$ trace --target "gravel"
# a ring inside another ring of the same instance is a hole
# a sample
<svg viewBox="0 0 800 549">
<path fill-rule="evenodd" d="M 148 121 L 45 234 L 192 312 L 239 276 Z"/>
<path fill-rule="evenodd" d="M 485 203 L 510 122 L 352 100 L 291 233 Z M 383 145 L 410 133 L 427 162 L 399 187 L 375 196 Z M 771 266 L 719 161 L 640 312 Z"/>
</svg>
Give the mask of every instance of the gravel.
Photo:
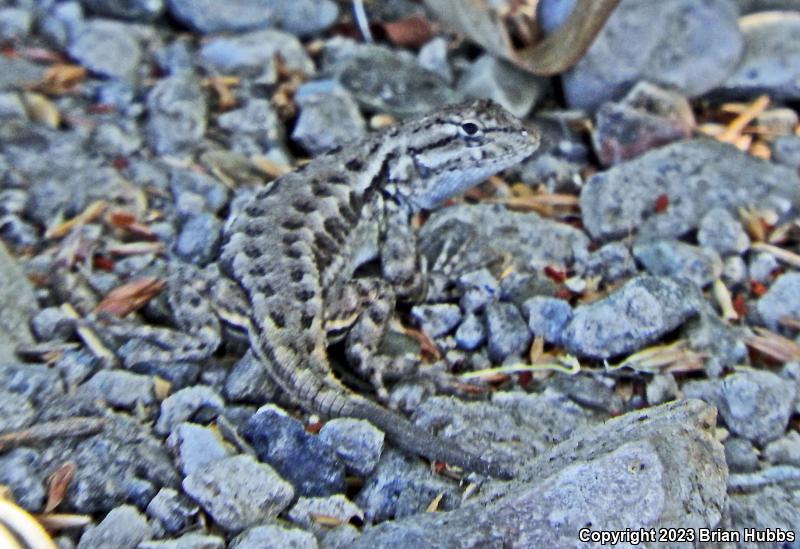
<svg viewBox="0 0 800 549">
<path fill-rule="evenodd" d="M 185 492 L 196 501 L 209 514 L 216 524 L 227 532 L 238 533 L 247 528 L 273 519 L 286 508 L 294 497 L 294 491 L 291 485 L 283 480 L 269 465 L 258 462 L 250 456 L 239 455 L 211 462 L 183 479 L 182 485 Z"/>
<path fill-rule="evenodd" d="M 336 455 L 335 450 L 317 436 L 306 433 L 302 424 L 274 405 L 266 405 L 258 410 L 248 422 L 244 430 L 244 435 L 252 445 L 260 460 L 271 465 L 287 480 L 293 485 L 299 496 L 324 496 L 345 492 L 345 467 Z"/>
<path fill-rule="evenodd" d="M 572 319 L 562 334 L 562 342 L 571 352 L 584 356 L 607 358 L 638 350 L 676 328 L 689 318 L 696 314 L 698 309 L 686 287 L 668 278 L 641 276 L 633 279 L 607 297 L 588 305 L 583 305 L 574 309 Z"/>
<path fill-rule="evenodd" d="M 139 543 L 151 537 L 152 531 L 145 517 L 133 506 L 126 505 L 112 509 L 97 526 L 89 527 L 82 536 L 78 544 L 78 549 L 137 549 Z"/>
</svg>

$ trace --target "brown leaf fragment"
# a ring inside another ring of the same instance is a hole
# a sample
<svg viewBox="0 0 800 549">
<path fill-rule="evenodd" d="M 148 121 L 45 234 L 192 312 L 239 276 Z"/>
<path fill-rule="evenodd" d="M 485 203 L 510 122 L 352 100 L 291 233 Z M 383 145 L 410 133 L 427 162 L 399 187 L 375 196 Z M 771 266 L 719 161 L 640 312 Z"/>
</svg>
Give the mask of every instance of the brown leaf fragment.
<svg viewBox="0 0 800 549">
<path fill-rule="evenodd" d="M 406 18 L 395 21 L 382 23 L 382 26 L 389 40 L 395 45 L 414 49 L 418 48 L 430 40 L 436 32 L 434 24 L 428 19 L 422 15 L 416 14 Z"/>
<path fill-rule="evenodd" d="M 309 516 L 314 523 L 324 527 L 333 528 L 340 526 L 347 525 L 348 522 L 337 517 L 323 514 L 319 513 L 310 512 Z"/>
<path fill-rule="evenodd" d="M 430 503 L 426 508 L 426 512 L 431 513 L 438 512 L 440 504 L 444 496 L 444 492 L 440 492 Z"/>
<path fill-rule="evenodd" d="M 61 95 L 70 92 L 87 78 L 88 74 L 87 69 L 79 65 L 59 63 L 48 68 L 45 72 L 41 82 L 35 86 L 37 90 L 50 95 Z"/>
<path fill-rule="evenodd" d="M 756 335 L 745 338 L 745 342 L 747 346 L 758 351 L 771 358 L 780 362 L 790 362 L 800 360 L 800 346 L 792 340 L 763 328 L 757 326 L 754 330 Z"/>
<path fill-rule="evenodd" d="M 716 138 L 723 142 L 734 144 L 742 137 L 742 133 L 746 126 L 758 117 L 769 106 L 770 100 L 768 96 L 762 95 L 753 101 L 746 109 L 733 119 L 722 134 Z"/>
<path fill-rule="evenodd" d="M 106 250 L 110 254 L 122 256 L 127 256 L 147 254 L 162 254 L 165 250 L 165 246 L 163 242 L 133 242 L 129 243 L 119 243 L 108 246 Z"/>
<path fill-rule="evenodd" d="M 502 2 L 483 0 L 425 0 L 426 4 L 442 21 L 446 21 L 490 53 L 513 62 L 522 68 L 538 75 L 553 75 L 565 71 L 581 58 L 618 4 L 620 0 L 579 0 L 563 25 L 543 39 L 537 40 L 540 34 L 527 4 L 520 9 L 517 0 Z"/>
<path fill-rule="evenodd" d="M 50 513 L 58 507 L 65 497 L 68 487 L 74 476 L 77 466 L 74 462 L 65 462 L 48 477 L 47 501 L 43 511 L 45 513 Z"/>
<path fill-rule="evenodd" d="M 239 77 L 227 76 L 211 76 L 203 80 L 203 85 L 211 88 L 217 96 L 217 106 L 220 111 L 225 111 L 230 110 L 236 107 L 238 102 L 232 88 L 239 85 L 240 81 Z"/>
<path fill-rule="evenodd" d="M 107 207 L 107 203 L 101 200 L 97 200 L 88 205 L 83 212 L 72 218 L 49 228 L 45 234 L 45 238 L 60 238 L 66 235 L 76 227 L 82 225 L 92 222 L 100 216 Z"/>
<path fill-rule="evenodd" d="M 26 429 L 0 434 L 0 451 L 23 445 L 29 445 L 44 442 L 57 438 L 85 436 L 95 434 L 101 431 L 105 424 L 105 419 L 94 417 L 73 417 L 68 419 L 51 421 L 37 424 Z"/>
<path fill-rule="evenodd" d="M 42 94 L 31 92 L 25 92 L 22 97 L 27 113 L 31 120 L 37 123 L 43 124 L 51 128 L 58 128 L 61 123 L 61 114 L 58 108 L 52 101 Z"/>
<path fill-rule="evenodd" d="M 109 292 L 93 311 L 98 314 L 110 314 L 121 318 L 139 309 L 162 291 L 166 285 L 166 282 L 155 277 L 143 277 L 129 282 L 118 287 Z"/>
<path fill-rule="evenodd" d="M 38 514 L 34 516 L 48 532 L 56 532 L 64 530 L 81 529 L 91 524 L 93 519 L 90 515 L 67 514 L 61 513 L 49 513 L 45 514 Z"/>
</svg>

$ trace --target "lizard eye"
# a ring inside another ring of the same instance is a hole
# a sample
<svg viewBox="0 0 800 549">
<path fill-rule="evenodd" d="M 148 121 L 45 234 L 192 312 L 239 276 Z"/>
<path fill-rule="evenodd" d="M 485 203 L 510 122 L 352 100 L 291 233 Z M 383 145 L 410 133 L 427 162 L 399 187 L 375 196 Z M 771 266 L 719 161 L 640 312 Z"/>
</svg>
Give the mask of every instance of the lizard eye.
<svg viewBox="0 0 800 549">
<path fill-rule="evenodd" d="M 480 127 L 474 122 L 470 121 L 466 121 L 461 124 L 459 128 L 459 132 L 462 136 L 469 137 L 473 137 L 477 135 L 480 131 Z"/>
</svg>

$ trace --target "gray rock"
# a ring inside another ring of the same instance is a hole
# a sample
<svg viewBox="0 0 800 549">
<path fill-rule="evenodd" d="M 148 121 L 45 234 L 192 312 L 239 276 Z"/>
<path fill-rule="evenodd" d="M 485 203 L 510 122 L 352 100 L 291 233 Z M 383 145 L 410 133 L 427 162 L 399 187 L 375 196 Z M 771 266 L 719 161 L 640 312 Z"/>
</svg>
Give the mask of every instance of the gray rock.
<svg viewBox="0 0 800 549">
<path fill-rule="evenodd" d="M 101 370 L 80 386 L 78 393 L 93 399 L 103 400 L 112 406 L 125 409 L 132 410 L 138 405 L 152 405 L 155 401 L 155 390 L 154 379 L 149 376 L 140 375 L 120 370 Z"/>
<path fill-rule="evenodd" d="M 559 344 L 561 340 L 561 334 L 572 318 L 572 309 L 567 301 L 559 299 L 540 296 L 536 296 L 526 301 L 523 305 L 523 311 L 528 320 L 528 327 L 535 336 L 542 336 L 545 342 Z"/>
<path fill-rule="evenodd" d="M 266 368 L 260 361 L 256 359 L 249 349 L 244 356 L 233 366 L 225 382 L 223 394 L 228 402 L 259 404 L 273 400 L 277 389 Z"/>
<path fill-rule="evenodd" d="M 69 1 L 55 3 L 46 12 L 42 14 L 37 26 L 40 33 L 50 41 L 63 49 L 65 49 L 70 39 L 80 33 L 84 23 L 83 12 L 80 2 L 75 1 Z"/>
<path fill-rule="evenodd" d="M 0 40 L 5 41 L 17 41 L 27 36 L 30 31 L 32 20 L 31 12 L 21 8 L 15 8 L 8 7 L 0 9 Z"/>
<path fill-rule="evenodd" d="M 318 515 L 335 518 L 345 524 L 355 520 L 359 525 L 364 519 L 364 513 L 359 507 L 342 495 L 336 495 L 331 497 L 319 498 L 307 498 L 301 497 L 288 513 L 289 519 L 297 525 L 310 530 L 319 536 L 328 529 L 314 522 L 314 516 Z"/>
<path fill-rule="evenodd" d="M 45 365 L 16 363 L 0 364 L 0 387 L 21 395 L 28 399 L 37 407 L 45 406 L 52 399 L 64 394 L 66 390 L 65 385 L 58 372 Z"/>
<path fill-rule="evenodd" d="M 286 508 L 295 495 L 291 485 L 283 480 L 270 466 L 259 462 L 247 455 L 240 455 L 212 462 L 184 479 L 182 485 L 187 494 L 197 501 L 221 528 L 230 533 L 237 533 L 247 528 L 273 519 Z"/>
<path fill-rule="evenodd" d="M 740 544 L 736 546 L 748 549 L 756 549 L 760 547 L 796 547 L 798 523 L 800 525 L 800 493 L 788 487 L 774 486 L 769 486 L 758 492 L 751 494 L 742 494 L 732 493 L 728 503 L 728 512 L 730 516 L 730 528 L 741 531 L 746 528 L 751 528 L 758 532 L 765 532 L 769 530 L 774 533 L 779 529 L 785 532 L 795 532 L 795 540 L 794 545 L 789 545 L 785 539 L 783 543 Z"/>
<path fill-rule="evenodd" d="M 500 294 L 500 285 L 488 269 L 484 268 L 479 270 L 466 273 L 462 275 L 458 278 L 458 284 L 459 288 L 462 292 L 460 303 L 461 308 L 468 313 L 474 312 L 480 309 L 489 303 L 498 299 Z"/>
<path fill-rule="evenodd" d="M 205 95 L 197 78 L 185 72 L 159 80 L 148 95 L 147 102 L 149 117 L 147 128 L 147 138 L 150 146 L 160 155 L 184 153 L 193 148 L 205 133 L 207 109 Z"/>
<path fill-rule="evenodd" d="M 483 344 L 486 339 L 486 329 L 484 320 L 475 314 L 471 313 L 466 315 L 463 321 L 456 330 L 455 337 L 456 342 L 459 348 L 468 351 L 474 350 Z"/>
<path fill-rule="evenodd" d="M 590 521 L 594 530 L 623 529 L 631 524 L 647 527 L 714 527 L 720 522 L 725 505 L 727 472 L 722 446 L 713 438 L 714 409 L 699 401 L 682 401 L 615 418 L 596 428 L 583 430 L 526 466 L 516 482 L 486 485 L 477 500 L 449 513 L 425 513 L 382 524 L 366 531 L 352 544 L 352 548 L 416 546 L 455 547 L 504 546 L 525 547 L 573 547 L 579 531 Z"/>
<path fill-rule="evenodd" d="M 638 243 L 633 248 L 634 257 L 645 267 L 649 274 L 656 276 L 666 276 L 690 282 L 700 288 L 704 288 L 711 284 L 720 274 L 722 269 L 722 263 L 720 257 L 712 250 L 690 245 L 678 240 L 668 239 L 657 240 Z"/>
<path fill-rule="evenodd" d="M 587 276 L 601 276 L 606 283 L 611 282 L 634 275 L 637 271 L 636 264 L 627 246 L 621 242 L 611 242 L 590 253 L 578 266 L 583 274 Z"/>
<path fill-rule="evenodd" d="M 736 473 L 757 471 L 758 467 L 758 453 L 751 442 L 744 438 L 736 437 L 732 437 L 725 441 L 725 453 L 726 461 L 731 472 Z"/>
<path fill-rule="evenodd" d="M 671 279 L 646 276 L 641 276 L 633 279 L 607 297 L 590 304 L 577 307 L 573 311 L 573 318 L 562 334 L 562 341 L 569 351 L 580 355 L 598 358 L 607 358 L 632 352 L 658 340 L 661 336 L 675 329 L 698 311 L 697 305 L 689 298 L 694 296 L 685 285 Z"/>
<path fill-rule="evenodd" d="M 460 500 L 459 490 L 454 484 L 441 477 L 431 475 L 429 467 L 418 459 L 392 450 L 384 452 L 374 472 L 366 480 L 355 501 L 358 508 L 362 509 L 368 521 L 375 523 L 391 519 L 396 519 L 423 512 L 436 496 L 443 494 L 439 506 L 439 510 L 450 510 L 458 507 Z"/>
<path fill-rule="evenodd" d="M 771 283 L 775 274 L 780 268 L 780 264 L 773 254 L 765 253 L 757 253 L 755 254 L 750 254 L 748 268 L 751 279 L 766 284 Z"/>
<path fill-rule="evenodd" d="M 182 72 L 191 70 L 194 64 L 193 58 L 194 54 L 194 47 L 186 37 L 179 38 L 160 49 L 154 52 L 154 58 L 160 70 L 166 75 L 173 75 Z"/>
<path fill-rule="evenodd" d="M 321 538 L 321 546 L 327 549 L 347 549 L 357 540 L 361 533 L 355 526 L 348 524 L 328 530 Z"/>
<path fill-rule="evenodd" d="M 563 76 L 565 93 L 569 105 L 576 108 L 594 109 L 603 102 L 621 97 L 634 83 L 644 80 L 669 88 L 680 90 L 689 96 L 701 95 L 713 89 L 727 78 L 735 68 L 743 47 L 743 41 L 737 25 L 737 9 L 728 0 L 714 0 L 700 4 L 687 0 L 623 0 L 617 8 L 581 60 Z M 575 3 L 548 0 L 539 4 L 538 15 L 545 31 L 549 32 L 564 22 Z M 655 20 L 659 21 L 658 29 L 654 29 L 646 23 Z"/>
<path fill-rule="evenodd" d="M 167 0 L 166 5 L 171 15 L 180 22 L 196 32 L 204 34 L 220 32 L 238 32 L 271 26 L 275 18 L 271 8 L 273 0 L 233 0 L 221 5 L 213 0 Z"/>
<path fill-rule="evenodd" d="M 532 456 L 539 455 L 573 435 L 577 430 L 600 422 L 600 415 L 580 405 L 563 393 L 548 388 L 540 394 L 501 392 L 493 393 L 491 402 L 469 402 L 449 397 L 433 397 L 426 400 L 416 408 L 414 418 L 417 425 L 427 430 L 435 430 L 439 437 L 455 441 L 465 449 L 491 460 L 519 467 Z"/>
<path fill-rule="evenodd" d="M 745 370 L 726 377 L 721 383 L 721 401 L 719 405 L 720 415 L 732 432 L 762 445 L 781 436 L 786 429 L 789 419 L 793 412 L 793 404 L 797 389 L 775 374 L 760 370 Z"/>
<path fill-rule="evenodd" d="M 366 124 L 353 97 L 335 81 L 325 80 L 305 84 L 298 89 L 295 99 L 300 107 L 300 113 L 291 138 L 314 156 L 343 145 L 366 134 Z"/>
<path fill-rule="evenodd" d="M 218 117 L 217 124 L 231 135 L 231 149 L 244 155 L 260 154 L 282 143 L 283 135 L 283 126 L 276 113 L 267 100 L 263 99 L 251 99 L 241 108 L 226 112 Z"/>
<path fill-rule="evenodd" d="M 185 476 L 192 474 L 214 461 L 229 457 L 234 454 L 234 450 L 229 444 L 225 443 L 217 430 L 200 425 L 186 422 L 174 427 L 165 444 L 177 455 L 176 463 Z"/>
<path fill-rule="evenodd" d="M 755 14 L 744 17 L 739 21 L 745 44 L 744 55 L 735 72 L 725 81 L 720 90 L 730 95 L 749 97 L 764 93 L 779 100 L 791 100 L 800 98 L 800 85 L 797 80 L 800 76 L 800 47 L 797 42 L 800 37 L 800 15 L 794 11 L 788 11 L 769 14 Z"/>
<path fill-rule="evenodd" d="M 314 536 L 308 532 L 297 529 L 289 529 L 274 525 L 264 525 L 250 528 L 239 535 L 230 544 L 229 549 L 315 549 L 319 546 Z"/>
<path fill-rule="evenodd" d="M 195 533 L 189 533 L 178 538 L 159 541 L 149 541 L 139 544 L 138 549 L 225 549 L 225 540 L 220 537 Z"/>
<path fill-rule="evenodd" d="M 756 302 L 756 309 L 765 325 L 772 330 L 780 329 L 782 317 L 800 317 L 800 273 L 790 272 L 779 276 L 766 293 Z"/>
<path fill-rule="evenodd" d="M 749 277 L 748 268 L 743 258 L 739 256 L 730 256 L 723 261 L 722 273 L 721 274 L 723 282 L 730 288 L 742 285 L 746 283 Z"/>
<path fill-rule="evenodd" d="M 414 306 L 411 310 L 411 314 L 422 330 L 429 336 L 434 338 L 443 336 L 449 333 L 458 325 L 462 318 L 462 314 L 458 305 L 446 303 L 438 303 L 436 304 L 426 304 Z"/>
<path fill-rule="evenodd" d="M 0 93 L 0 120 L 5 121 L 15 120 L 26 121 L 28 117 L 25 107 L 20 98 L 19 94 L 12 92 Z"/>
<path fill-rule="evenodd" d="M 160 16 L 164 8 L 163 0 L 81 0 L 81 4 L 89 11 L 98 15 L 128 20 L 146 22 L 151 21 Z"/>
<path fill-rule="evenodd" d="M 800 176 L 794 171 L 756 158 L 728 145 L 703 139 L 674 143 L 648 153 L 636 159 L 595 175 L 588 181 L 581 194 L 580 201 L 585 227 L 593 237 L 603 240 L 626 237 L 637 230 L 648 236 L 654 235 L 678 237 L 697 227 L 704 214 L 713 208 L 722 207 L 732 212 L 743 206 L 755 204 L 784 213 L 794 204 L 800 203 Z M 665 195 L 667 204 L 663 211 L 656 212 L 657 200 Z"/>
<path fill-rule="evenodd" d="M 89 527 L 82 535 L 78 544 L 78 549 L 136 549 L 141 541 L 151 538 L 152 530 L 145 517 L 139 513 L 135 507 L 128 505 L 123 505 L 110 511 L 102 521 L 96 526 Z"/>
<path fill-rule="evenodd" d="M 800 434 L 796 431 L 789 431 L 786 436 L 770 442 L 765 448 L 763 453 L 765 458 L 771 463 L 776 464 L 782 464 L 800 467 Z"/>
<path fill-rule="evenodd" d="M 672 142 L 690 137 L 695 123 L 691 108 L 685 97 L 677 92 L 663 89 L 646 82 L 640 82 L 618 103 L 606 102 L 597 111 L 595 129 L 592 135 L 594 148 L 601 163 L 606 166 L 617 164 L 634 158 L 649 150 Z"/>
<path fill-rule="evenodd" d="M 332 69 L 336 79 L 349 91 L 360 106 L 369 111 L 385 112 L 397 117 L 405 117 L 417 115 L 427 112 L 440 105 L 455 102 L 459 97 L 448 85 L 442 77 L 421 67 L 413 57 L 378 45 L 369 44 L 358 46 L 352 54 L 339 60 Z"/>
<path fill-rule="evenodd" d="M 197 214 L 198 208 L 215 214 L 220 212 L 229 202 L 231 192 L 221 182 L 214 178 L 202 173 L 184 169 L 173 169 L 170 174 L 169 186 L 179 214 L 183 218 L 188 218 Z M 187 203 L 187 207 L 183 209 L 180 204 Z M 193 204 L 193 209 L 188 208 L 189 203 Z"/>
<path fill-rule="evenodd" d="M 34 417 L 36 412 L 33 406 L 29 400 L 20 394 L 8 391 L 4 388 L 0 387 L 0 432 L 15 431 L 27 427 L 33 423 Z"/>
<path fill-rule="evenodd" d="M 302 37 L 317 34 L 331 27 L 336 21 L 339 15 L 339 7 L 333 0 L 299 0 L 291 2 L 286 2 L 282 0 L 271 0 L 270 5 L 277 26 L 290 33 Z"/>
<path fill-rule="evenodd" d="M 155 528 L 160 529 L 169 534 L 176 534 L 185 530 L 198 518 L 199 508 L 184 495 L 171 488 L 162 488 L 147 505 L 146 512 Z"/>
<path fill-rule="evenodd" d="M 126 24 L 108 20 L 95 19 L 87 22 L 71 42 L 68 49 L 68 53 L 83 66 L 100 76 L 125 79 L 133 78 L 140 61 L 141 53 L 139 42 Z"/>
<path fill-rule="evenodd" d="M 0 91 L 16 91 L 21 88 L 27 83 L 41 81 L 44 74 L 44 68 L 41 66 L 21 58 L 4 56 L 0 56 Z"/>
<path fill-rule="evenodd" d="M 214 260 L 218 255 L 222 237 L 223 222 L 213 214 L 206 212 L 201 212 L 184 222 L 182 226 L 174 245 L 173 250 L 176 255 L 187 262 L 202 266 Z"/>
<path fill-rule="evenodd" d="M 772 144 L 772 160 L 780 164 L 787 166 L 796 170 L 800 169 L 800 136 L 791 135 L 777 137 Z"/>
<path fill-rule="evenodd" d="M 5 246 L 0 242 L 0 309 L 3 313 L 0 317 L 0 363 L 7 362 L 14 362 L 16 358 L 15 348 L 21 345 L 32 345 L 34 341 L 27 324 L 28 320 L 39 310 L 32 285 L 16 261 L 8 252 Z"/>
<path fill-rule="evenodd" d="M 704 370 L 709 377 L 714 378 L 721 376 L 725 372 L 739 365 L 747 362 L 748 350 L 744 343 L 741 332 L 727 324 L 723 321 L 713 306 L 707 301 L 698 297 L 697 301 L 699 305 L 699 316 L 689 321 L 682 331 L 682 336 L 688 340 L 689 346 L 693 351 L 705 355 Z"/>
<path fill-rule="evenodd" d="M 318 434 L 320 439 L 334 449 L 338 457 L 343 461 L 347 468 L 360 476 L 365 477 L 373 471 L 381 455 L 384 445 L 384 433 L 373 426 L 367 421 L 348 418 L 338 418 L 327 421 Z"/>
<path fill-rule="evenodd" d="M 570 375 L 558 372 L 547 382 L 550 388 L 569 397 L 570 399 L 584 407 L 594 410 L 601 410 L 612 416 L 618 415 L 624 411 L 625 405 L 622 399 L 615 391 L 616 381 L 610 377 L 599 374 Z"/>
<path fill-rule="evenodd" d="M 316 436 L 306 433 L 301 423 L 274 405 L 266 405 L 259 409 L 252 417 L 244 429 L 244 436 L 250 441 L 260 460 L 270 464 L 286 479 L 294 486 L 298 494 L 304 496 L 325 496 L 344 492 L 345 484 L 345 469 L 332 448 Z"/>
<path fill-rule="evenodd" d="M 488 305 L 485 310 L 489 356 L 495 363 L 501 363 L 508 357 L 520 356 L 528 351 L 532 338 L 530 331 L 517 306 L 511 303 L 498 302 Z"/>
<path fill-rule="evenodd" d="M 647 401 L 650 406 L 653 406 L 665 403 L 669 401 L 677 399 L 680 393 L 677 383 L 674 377 L 670 372 L 665 374 L 657 374 L 647 383 L 646 390 Z"/>
<path fill-rule="evenodd" d="M 509 211 L 503 205 L 483 204 L 462 204 L 436 210 L 419 231 L 420 246 L 430 265 L 436 265 L 439 251 L 452 240 L 463 245 L 458 254 L 474 270 L 485 265 L 487 250 L 510 257 L 515 265 L 526 271 L 539 271 L 547 266 L 570 266 L 579 258 L 586 257 L 589 241 L 585 234 L 569 225 L 542 218 L 534 213 L 522 213 Z"/>
<path fill-rule="evenodd" d="M 699 223 L 698 238 L 700 245 L 713 249 L 721 255 L 734 254 L 741 254 L 749 248 L 750 240 L 739 221 L 727 210 L 722 208 L 714 208 L 704 215 Z"/>
<path fill-rule="evenodd" d="M 95 128 L 92 137 L 92 144 L 94 149 L 104 154 L 112 156 L 130 156 L 142 147 L 142 140 L 136 128 L 129 127 L 124 129 L 119 125 L 111 123 L 100 123 Z"/>
<path fill-rule="evenodd" d="M 315 70 L 314 64 L 303 48 L 299 40 L 292 35 L 278 30 L 269 29 L 230 37 L 220 37 L 209 40 L 200 50 L 199 54 L 203 62 L 215 69 L 224 73 L 252 73 L 259 74 L 274 56 L 278 55 L 285 64 L 287 69 L 300 71 L 309 76 L 314 74 Z"/>
<path fill-rule="evenodd" d="M 14 501 L 23 508 L 31 512 L 41 511 L 45 501 L 45 480 L 41 472 L 39 454 L 33 450 L 26 448 L 17 448 L 0 455 L 0 483 L 9 488 Z"/>
<path fill-rule="evenodd" d="M 193 419 L 199 423 L 209 421 L 224 411 L 224 400 L 213 390 L 207 386 L 197 385 L 180 390 L 166 398 L 161 404 L 160 414 L 154 430 L 160 434 L 169 434 L 177 424 Z"/>
<path fill-rule="evenodd" d="M 467 97 L 492 99 L 517 117 L 523 117 L 528 114 L 534 105 L 548 89 L 548 82 L 546 78 L 534 75 L 519 68 L 508 61 L 502 60 L 490 54 L 484 54 L 470 65 L 462 75 L 456 88 Z"/>
<path fill-rule="evenodd" d="M 417 57 L 418 64 L 423 68 L 434 73 L 439 74 L 448 83 L 453 83 L 453 72 L 447 58 L 448 52 L 448 42 L 442 36 L 437 36 L 422 46 L 419 51 Z"/>
<path fill-rule="evenodd" d="M 129 416 L 96 409 L 86 410 L 92 401 L 79 400 L 73 395 L 51 400 L 39 419 L 43 421 L 68 418 L 77 415 L 93 415 L 104 414 L 105 423 L 101 432 L 94 436 L 60 442 L 51 442 L 44 456 L 51 471 L 68 460 L 76 463 L 76 471 L 64 502 L 66 507 L 85 513 L 104 513 L 126 501 L 144 509 L 161 487 L 175 487 L 179 479 L 172 466 L 172 461 L 160 441 L 153 436 L 150 430 Z"/>
</svg>

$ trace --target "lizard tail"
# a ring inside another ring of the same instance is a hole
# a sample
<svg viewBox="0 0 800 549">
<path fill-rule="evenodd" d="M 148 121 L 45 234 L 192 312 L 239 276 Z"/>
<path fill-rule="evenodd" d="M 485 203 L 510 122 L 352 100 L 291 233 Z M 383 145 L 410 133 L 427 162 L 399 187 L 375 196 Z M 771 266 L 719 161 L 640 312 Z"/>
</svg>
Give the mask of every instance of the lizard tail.
<svg viewBox="0 0 800 549">
<path fill-rule="evenodd" d="M 431 460 L 436 460 L 460 467 L 466 470 L 493 477 L 506 480 L 513 478 L 510 469 L 503 465 L 483 458 L 464 450 L 454 442 L 438 438 L 429 432 L 416 426 L 403 416 L 364 398 L 351 398 L 343 414 L 368 421 L 383 431 L 390 440 L 401 450 L 410 454 L 423 456 Z"/>
</svg>

